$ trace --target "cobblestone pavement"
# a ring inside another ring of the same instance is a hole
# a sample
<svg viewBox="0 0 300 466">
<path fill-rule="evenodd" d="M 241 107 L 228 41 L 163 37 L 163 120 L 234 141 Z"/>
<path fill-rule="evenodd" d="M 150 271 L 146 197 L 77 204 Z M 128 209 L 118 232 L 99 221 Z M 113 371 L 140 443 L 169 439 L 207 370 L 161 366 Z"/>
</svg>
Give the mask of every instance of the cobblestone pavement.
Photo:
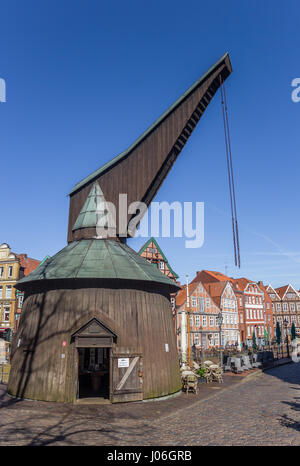
<svg viewBox="0 0 300 466">
<path fill-rule="evenodd" d="M 111 405 L 92 405 L 60 404 L 11 399 L 5 394 L 4 385 L 0 394 L 0 445 L 169 445 L 300 445 L 300 364 L 293 363 L 263 372 L 252 373 L 249 377 L 225 376 L 225 383 L 221 385 L 213 384 L 200 386 L 199 396 L 182 394 L 178 397 L 162 401 L 142 403 Z"/>
</svg>

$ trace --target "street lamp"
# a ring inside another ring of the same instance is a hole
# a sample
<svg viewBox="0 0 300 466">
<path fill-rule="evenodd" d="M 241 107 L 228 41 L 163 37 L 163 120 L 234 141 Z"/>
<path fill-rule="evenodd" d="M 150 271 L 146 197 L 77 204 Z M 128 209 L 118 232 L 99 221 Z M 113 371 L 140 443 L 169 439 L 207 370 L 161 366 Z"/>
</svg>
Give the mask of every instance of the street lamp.
<svg viewBox="0 0 300 466">
<path fill-rule="evenodd" d="M 284 324 L 286 336 L 287 352 L 287 356 L 288 358 L 290 357 L 289 350 L 288 337 L 287 326 L 288 328 L 288 323 L 287 319 L 284 319 Z"/>
<path fill-rule="evenodd" d="M 217 316 L 216 319 L 217 324 L 219 327 L 219 332 L 220 336 L 219 336 L 220 354 L 220 366 L 222 369 L 223 365 L 223 357 L 221 337 L 221 329 L 223 320 L 223 316 L 221 311 Z"/>
<path fill-rule="evenodd" d="M 203 352 L 202 343 L 203 345 L 202 336 L 202 331 L 203 329 L 201 325 L 200 327 L 200 343 L 201 359 L 201 363 L 203 363 Z"/>
</svg>

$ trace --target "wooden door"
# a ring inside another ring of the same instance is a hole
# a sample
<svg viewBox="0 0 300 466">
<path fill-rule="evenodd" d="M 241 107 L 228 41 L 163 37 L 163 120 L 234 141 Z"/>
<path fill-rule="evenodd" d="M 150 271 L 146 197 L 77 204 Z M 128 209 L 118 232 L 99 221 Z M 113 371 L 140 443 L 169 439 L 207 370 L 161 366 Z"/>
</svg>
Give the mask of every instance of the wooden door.
<svg viewBox="0 0 300 466">
<path fill-rule="evenodd" d="M 111 386 L 110 396 L 111 402 L 116 402 L 139 401 L 143 399 L 143 390 L 142 386 L 143 380 L 143 376 L 142 372 L 143 368 L 142 355 L 139 353 L 120 353 L 111 355 L 111 375 L 110 388 Z"/>
</svg>

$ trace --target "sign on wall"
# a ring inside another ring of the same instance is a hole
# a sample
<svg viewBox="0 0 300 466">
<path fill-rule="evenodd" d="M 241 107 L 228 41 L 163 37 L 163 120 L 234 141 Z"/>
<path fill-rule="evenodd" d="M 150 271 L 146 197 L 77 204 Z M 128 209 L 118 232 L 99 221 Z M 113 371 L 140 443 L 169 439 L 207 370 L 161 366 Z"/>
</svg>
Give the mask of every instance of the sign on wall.
<svg viewBox="0 0 300 466">
<path fill-rule="evenodd" d="M 129 358 L 118 358 L 118 367 L 129 367 Z"/>
</svg>

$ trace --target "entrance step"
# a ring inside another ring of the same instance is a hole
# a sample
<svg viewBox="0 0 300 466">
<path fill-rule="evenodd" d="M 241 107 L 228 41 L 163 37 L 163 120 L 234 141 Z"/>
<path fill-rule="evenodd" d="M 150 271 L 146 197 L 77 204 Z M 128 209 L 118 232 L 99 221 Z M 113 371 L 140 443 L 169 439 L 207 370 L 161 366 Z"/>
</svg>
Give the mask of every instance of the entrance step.
<svg viewBox="0 0 300 466">
<path fill-rule="evenodd" d="M 110 400 L 106 398 L 100 397 L 89 397 L 87 398 L 80 398 L 76 400 L 76 403 L 79 404 L 111 404 Z"/>
</svg>

